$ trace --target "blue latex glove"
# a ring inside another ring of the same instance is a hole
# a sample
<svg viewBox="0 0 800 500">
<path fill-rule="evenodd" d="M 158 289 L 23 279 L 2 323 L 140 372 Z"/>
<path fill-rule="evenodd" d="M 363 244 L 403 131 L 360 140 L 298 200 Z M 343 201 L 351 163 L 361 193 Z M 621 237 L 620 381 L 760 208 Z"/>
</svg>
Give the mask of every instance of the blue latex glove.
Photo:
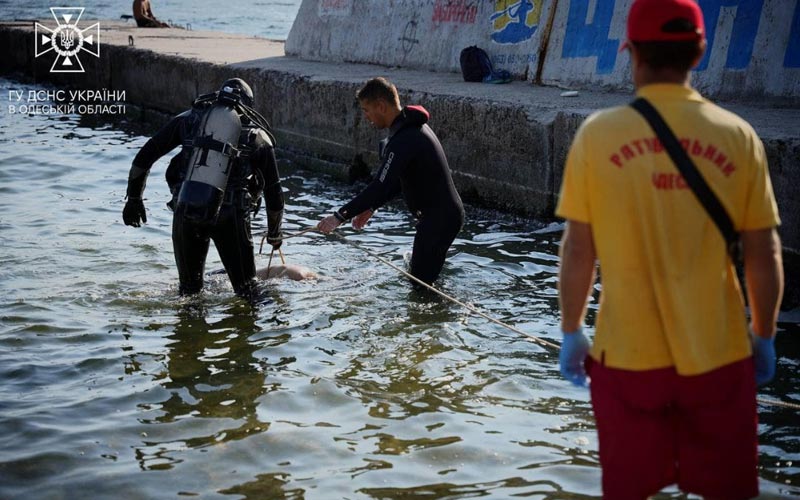
<svg viewBox="0 0 800 500">
<path fill-rule="evenodd" d="M 757 386 L 761 386 L 766 384 L 772 380 L 775 374 L 776 366 L 776 355 L 774 345 L 774 338 L 767 339 L 753 334 L 752 336 L 753 354 L 755 366 L 755 378 Z"/>
<path fill-rule="evenodd" d="M 563 338 L 561 348 L 559 355 L 560 371 L 563 377 L 577 386 L 586 386 L 586 374 L 584 366 L 584 361 L 589 352 L 590 346 L 589 342 L 583 332 L 582 328 L 578 328 L 575 332 L 562 332 Z"/>
</svg>

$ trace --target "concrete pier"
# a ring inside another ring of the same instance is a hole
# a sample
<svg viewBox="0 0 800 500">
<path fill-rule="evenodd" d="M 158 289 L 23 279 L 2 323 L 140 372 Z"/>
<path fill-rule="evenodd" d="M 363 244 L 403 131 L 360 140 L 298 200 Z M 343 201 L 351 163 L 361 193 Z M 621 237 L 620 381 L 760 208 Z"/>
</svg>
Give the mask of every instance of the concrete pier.
<svg viewBox="0 0 800 500">
<path fill-rule="evenodd" d="M 377 2 L 372 0 L 304 0 L 286 43 L 287 53 L 308 60 L 362 62 L 440 71 L 459 71 L 459 53 L 466 46 L 477 45 L 486 50 L 496 68 L 507 70 L 522 80 L 580 89 L 631 90 L 629 56 L 618 50 L 625 35 L 627 15 L 633 0 L 486 0 L 398 0 Z M 701 0 L 699 4 L 705 19 L 708 51 L 693 75 L 693 85 L 709 97 L 752 101 L 762 103 L 765 99 L 800 104 L 800 4 L 793 0 Z"/>
<path fill-rule="evenodd" d="M 372 129 L 361 116 L 354 95 L 357 87 L 370 77 L 385 76 L 395 82 L 405 103 L 423 104 L 431 113 L 431 127 L 436 131 L 448 155 L 458 189 L 467 201 L 526 215 L 545 218 L 552 217 L 566 153 L 578 125 L 590 113 L 599 108 L 626 103 L 632 98 L 629 93 L 579 91 L 578 97 L 561 97 L 562 89 L 517 81 L 507 85 L 464 83 L 459 74 L 384 67 L 377 65 L 306 61 L 284 55 L 284 43 L 251 37 L 174 29 L 141 29 L 125 23 L 100 21 L 100 56 L 81 55 L 85 73 L 50 73 L 54 55 L 36 57 L 33 23 L 0 23 L 0 45 L 11 48 L 0 61 L 0 73 L 21 72 L 36 79 L 79 88 L 124 90 L 128 102 L 172 113 L 186 109 L 197 94 L 216 90 L 224 79 L 240 75 L 254 86 L 257 108 L 273 124 L 282 154 L 306 167 L 346 177 L 357 177 L 375 166 L 377 144 L 382 134 Z M 788 252 L 797 255 L 800 248 L 800 198 L 796 194 L 800 178 L 800 112 L 786 103 L 773 106 L 721 103 L 753 124 L 765 144 L 782 219 L 781 235 Z"/>
</svg>

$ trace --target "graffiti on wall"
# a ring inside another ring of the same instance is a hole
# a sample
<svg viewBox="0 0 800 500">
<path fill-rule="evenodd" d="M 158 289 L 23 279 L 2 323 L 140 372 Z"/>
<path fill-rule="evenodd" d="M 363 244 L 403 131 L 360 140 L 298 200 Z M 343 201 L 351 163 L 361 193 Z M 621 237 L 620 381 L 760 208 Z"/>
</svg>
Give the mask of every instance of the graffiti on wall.
<svg viewBox="0 0 800 500">
<path fill-rule="evenodd" d="M 562 59 L 597 57 L 596 74 L 608 74 L 613 73 L 621 40 L 609 38 L 612 18 L 614 14 L 617 0 L 570 0 L 562 50 Z M 697 0 L 703 12 L 706 25 L 708 47 L 706 53 L 697 68 L 698 72 L 707 69 L 716 37 L 717 26 L 721 15 L 733 15 L 733 22 L 724 65 L 724 69 L 746 69 L 750 64 L 753 54 L 756 38 L 762 15 L 764 0 Z M 800 4 L 795 9 L 789 41 L 784 60 L 784 67 L 800 67 Z M 595 9 L 590 12 L 593 3 Z"/>
<path fill-rule="evenodd" d="M 800 3 L 799 1 L 795 8 L 789 39 L 789 43 L 787 49 L 784 60 L 784 67 L 791 68 L 800 68 Z"/>
<path fill-rule="evenodd" d="M 415 14 L 411 20 L 407 22 L 402 35 L 399 39 L 401 43 L 402 49 L 405 56 L 408 56 L 420 42 L 417 33 L 419 24 L 417 15 Z"/>
<path fill-rule="evenodd" d="M 540 22 L 544 0 L 495 0 L 494 13 L 489 17 L 492 24 L 492 40 L 501 44 L 514 44 L 526 41 L 532 38 Z"/>
<path fill-rule="evenodd" d="M 353 0 L 320 0 L 318 6 L 318 16 L 349 16 L 352 11 L 352 6 Z"/>
<path fill-rule="evenodd" d="M 468 24 L 474 24 L 477 16 L 478 9 L 477 0 L 436 0 L 433 10 L 432 21 L 435 24 L 445 23 Z"/>
<path fill-rule="evenodd" d="M 696 69 L 700 71 L 707 69 L 714 44 L 716 29 L 723 7 L 729 8 L 735 7 L 736 11 L 724 68 L 729 69 L 744 69 L 748 67 L 752 56 L 756 36 L 763 7 L 763 0 L 700 0 L 699 3 L 703 12 L 705 22 L 708 47 L 705 55 Z"/>
<path fill-rule="evenodd" d="M 537 60 L 537 55 L 533 53 L 527 54 L 507 53 L 493 54 L 491 60 L 493 65 L 500 66 L 500 67 L 505 66 L 529 64 L 535 63 Z"/>
<path fill-rule="evenodd" d="M 597 57 L 596 73 L 601 74 L 607 74 L 613 71 L 621 40 L 615 39 L 609 39 L 609 32 L 615 8 L 615 0 L 596 0 L 593 18 L 590 23 L 587 20 L 589 16 L 590 0 L 572 0 L 570 3 L 562 51 L 562 58 Z"/>
</svg>

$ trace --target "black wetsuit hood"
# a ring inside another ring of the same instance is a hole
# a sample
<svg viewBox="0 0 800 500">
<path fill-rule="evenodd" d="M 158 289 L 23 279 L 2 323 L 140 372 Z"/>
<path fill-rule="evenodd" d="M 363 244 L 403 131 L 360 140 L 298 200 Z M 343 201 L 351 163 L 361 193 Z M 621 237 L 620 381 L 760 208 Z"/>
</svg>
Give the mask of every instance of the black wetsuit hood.
<svg viewBox="0 0 800 500">
<path fill-rule="evenodd" d="M 429 122 L 430 114 L 423 106 L 417 105 L 410 105 L 404 107 L 395 119 L 390 127 L 390 132 L 389 137 L 391 137 L 404 128 L 412 126 L 419 127 Z"/>
</svg>

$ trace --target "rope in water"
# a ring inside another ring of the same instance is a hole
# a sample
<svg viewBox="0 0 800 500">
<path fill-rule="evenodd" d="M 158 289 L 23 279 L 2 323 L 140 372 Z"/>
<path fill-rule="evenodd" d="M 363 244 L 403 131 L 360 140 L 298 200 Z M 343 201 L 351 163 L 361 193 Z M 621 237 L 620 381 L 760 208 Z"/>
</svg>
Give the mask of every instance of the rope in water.
<svg viewBox="0 0 800 500">
<path fill-rule="evenodd" d="M 446 299 L 491 322 L 506 328 L 541 345 L 555 349 L 560 349 L 559 345 L 530 334 L 524 332 L 513 326 L 496 319 L 480 311 L 474 307 L 459 300 L 443 292 L 419 279 L 368 249 L 353 241 L 347 239 L 343 236 L 337 233 L 331 233 L 335 236 L 346 243 L 362 251 L 388 266 L 407 278 Z"/>
<path fill-rule="evenodd" d="M 284 240 L 304 235 L 304 234 L 318 230 L 316 226 L 314 226 L 301 231 L 295 233 L 291 233 L 282 235 L 282 240 Z M 268 236 L 266 231 L 262 236 L 259 247 L 259 255 L 262 254 L 263 246 L 264 242 Z"/>
<path fill-rule="evenodd" d="M 800 410 L 800 404 L 793 403 L 769 398 L 757 397 L 756 399 L 758 403 L 786 408 L 791 409 Z"/>
<path fill-rule="evenodd" d="M 369 249 L 335 232 L 331 234 L 347 244 L 360 250 L 393 269 L 405 277 L 448 300 L 489 321 L 503 327 L 539 344 L 553 349 L 560 350 L 560 345 L 530 334 L 484 313 L 474 307 L 455 298 L 422 281 Z M 769 398 L 757 397 L 756 402 L 763 404 L 791 409 L 800 410 L 800 404 L 793 403 Z M 296 233 L 284 235 L 283 239 L 297 237 L 317 230 L 316 226 Z M 279 248 L 281 258 L 285 265 L 282 253 Z M 263 247 L 265 233 L 261 243 Z M 270 264 L 272 257 L 273 250 L 270 255 Z"/>
</svg>

